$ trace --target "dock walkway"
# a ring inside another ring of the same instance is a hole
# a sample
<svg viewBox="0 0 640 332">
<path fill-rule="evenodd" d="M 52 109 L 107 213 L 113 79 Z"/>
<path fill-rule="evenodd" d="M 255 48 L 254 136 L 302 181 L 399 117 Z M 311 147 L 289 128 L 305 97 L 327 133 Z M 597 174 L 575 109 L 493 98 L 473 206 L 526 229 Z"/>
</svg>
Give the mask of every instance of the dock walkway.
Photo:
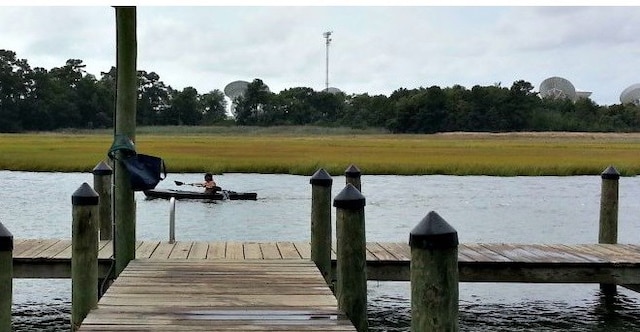
<svg viewBox="0 0 640 332">
<path fill-rule="evenodd" d="M 464 282 L 509 282 L 640 284 L 640 245 L 624 244 L 520 244 L 495 243 L 468 243 L 459 245 L 459 279 Z M 239 261 L 247 260 L 284 261 L 310 259 L 310 244 L 301 242 L 202 242 L 180 241 L 173 243 L 162 241 L 137 241 L 136 257 L 163 260 L 180 259 L 200 261 L 220 260 Z M 71 241 L 67 239 L 15 239 L 14 244 L 14 278 L 71 278 Z M 410 247 L 405 243 L 369 242 L 367 246 L 367 276 L 369 280 L 394 281 L 408 281 L 410 269 Z M 112 245 L 110 241 L 101 241 L 99 254 L 100 276 L 105 276 L 111 263 Z"/>
<path fill-rule="evenodd" d="M 351 322 L 338 312 L 336 299 L 313 262 L 306 260 L 192 260 L 186 259 L 138 259 L 131 261 L 99 301 L 98 309 L 91 310 L 78 331 L 295 331 L 356 331 Z"/>
</svg>

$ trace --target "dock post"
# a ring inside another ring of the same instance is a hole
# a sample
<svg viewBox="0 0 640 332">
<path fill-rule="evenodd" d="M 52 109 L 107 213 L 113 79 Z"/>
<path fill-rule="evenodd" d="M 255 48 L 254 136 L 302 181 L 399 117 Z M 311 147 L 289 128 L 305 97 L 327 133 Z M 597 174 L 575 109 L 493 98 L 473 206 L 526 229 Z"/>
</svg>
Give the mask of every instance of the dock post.
<svg viewBox="0 0 640 332">
<path fill-rule="evenodd" d="M 112 240 L 113 235 L 112 214 L 112 177 L 113 171 L 111 167 L 102 160 L 92 171 L 94 178 L 94 189 L 98 194 L 100 198 L 99 203 L 99 236 L 100 240 Z"/>
<path fill-rule="evenodd" d="M 614 166 L 610 166 L 605 169 L 601 175 L 602 180 L 601 191 L 600 220 L 599 218 L 599 239 L 598 243 L 605 244 L 617 244 L 618 218 L 618 192 L 620 175 Z M 600 284 L 601 291 L 606 295 L 611 295 L 616 293 L 617 288 L 615 284 Z"/>
<path fill-rule="evenodd" d="M 338 300 L 338 308 L 344 312 L 359 332 L 364 332 L 368 330 L 367 311 L 366 241 L 365 234 L 365 219 L 364 214 L 365 198 L 353 184 L 348 184 L 335 198 L 333 204 L 336 208 L 337 264 L 337 273 L 336 296 Z"/>
<path fill-rule="evenodd" d="M 345 171 L 345 178 L 346 184 L 352 184 L 358 191 L 362 192 L 361 185 L 361 173 L 360 169 L 356 166 L 352 164 Z"/>
<path fill-rule="evenodd" d="M 13 235 L 0 222 L 0 331 L 12 331 L 12 291 L 13 269 Z"/>
<path fill-rule="evenodd" d="M 457 231 L 435 212 L 431 211 L 410 233 L 409 242 L 411 249 L 410 278 L 411 282 L 411 332 L 437 331 L 458 331 L 458 303 L 459 299 L 458 242 Z"/>
<path fill-rule="evenodd" d="M 72 274 L 72 299 L 71 326 L 73 331 L 77 330 L 91 309 L 96 307 L 98 300 L 98 210 L 99 196 L 87 183 L 83 183 L 72 195 L 72 260 L 71 264 Z"/>
<path fill-rule="evenodd" d="M 329 285 L 332 283 L 331 264 L 332 231 L 331 218 L 331 200 L 332 178 L 324 169 L 320 168 L 313 175 L 310 180 L 312 187 L 311 226 L 311 257 Z"/>
</svg>

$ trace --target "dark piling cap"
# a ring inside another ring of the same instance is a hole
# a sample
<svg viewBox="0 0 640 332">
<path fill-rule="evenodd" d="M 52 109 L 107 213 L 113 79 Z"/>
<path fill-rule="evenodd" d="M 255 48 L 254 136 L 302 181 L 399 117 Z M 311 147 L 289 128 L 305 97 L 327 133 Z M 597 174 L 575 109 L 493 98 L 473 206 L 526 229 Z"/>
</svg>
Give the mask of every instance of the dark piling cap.
<svg viewBox="0 0 640 332">
<path fill-rule="evenodd" d="M 356 187 L 351 184 L 347 184 L 343 190 L 334 198 L 333 206 L 339 208 L 353 210 L 359 209 L 364 207 L 366 203 L 365 198 Z"/>
<path fill-rule="evenodd" d="M 310 184 L 312 185 L 316 185 L 324 187 L 329 187 L 331 186 L 333 181 L 331 177 L 324 169 L 320 168 L 313 174 L 310 180 Z"/>
<path fill-rule="evenodd" d="M 457 231 L 435 212 L 431 210 L 410 233 L 409 244 L 411 248 L 426 249 L 444 249 L 457 247 L 459 243 L 458 240 Z"/>
<path fill-rule="evenodd" d="M 356 166 L 352 164 L 345 170 L 345 176 L 348 177 L 353 178 L 357 178 L 361 177 L 361 173 L 360 169 Z"/>
<path fill-rule="evenodd" d="M 76 206 L 97 205 L 99 202 L 99 195 L 85 182 L 73 193 L 72 198 L 72 205 Z"/>
<path fill-rule="evenodd" d="M 7 251 L 13 251 L 13 236 L 6 228 L 1 222 L 0 224 L 0 251 L 6 252 Z"/>
<path fill-rule="evenodd" d="M 606 168 L 601 175 L 601 179 L 617 180 L 620 178 L 620 174 L 614 166 L 610 166 Z"/>
<path fill-rule="evenodd" d="M 92 171 L 93 174 L 96 175 L 109 175 L 113 174 L 113 171 L 111 167 L 103 161 L 102 161 L 97 165 L 96 165 Z"/>
</svg>

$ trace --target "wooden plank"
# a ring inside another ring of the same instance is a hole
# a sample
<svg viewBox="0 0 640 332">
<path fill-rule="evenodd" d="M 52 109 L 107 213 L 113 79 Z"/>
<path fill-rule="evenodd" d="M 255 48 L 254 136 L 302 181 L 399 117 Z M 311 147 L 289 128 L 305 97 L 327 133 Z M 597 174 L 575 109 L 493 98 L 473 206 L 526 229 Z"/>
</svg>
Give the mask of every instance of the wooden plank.
<svg viewBox="0 0 640 332">
<path fill-rule="evenodd" d="M 379 243 L 380 247 L 381 246 L 390 253 L 398 260 L 403 261 L 410 261 L 411 257 L 410 248 L 408 244 L 402 243 Z"/>
<path fill-rule="evenodd" d="M 296 248 L 302 259 L 309 260 L 311 259 L 311 252 L 310 243 L 308 242 L 295 242 L 294 244 Z"/>
<path fill-rule="evenodd" d="M 191 248 L 193 244 L 192 242 L 184 241 L 177 241 L 179 242 L 175 242 L 174 247 L 169 256 L 169 259 L 186 259 L 189 255 Z"/>
<path fill-rule="evenodd" d="M 194 242 L 192 245 L 191 250 L 189 254 L 188 259 L 206 259 L 207 257 L 207 252 L 209 247 L 208 243 L 204 242 Z"/>
<path fill-rule="evenodd" d="M 225 258 L 228 259 L 233 259 L 242 260 L 245 258 L 244 255 L 244 251 L 243 244 L 240 242 L 227 242 L 226 247 L 226 254 Z"/>
<path fill-rule="evenodd" d="M 244 258 L 247 259 L 263 259 L 262 251 L 261 251 L 259 243 L 251 242 L 250 242 L 243 243 Z"/>
<path fill-rule="evenodd" d="M 40 253 L 44 252 L 48 248 L 52 246 L 60 240 L 54 239 L 36 239 L 30 243 L 30 247 L 20 251 L 16 253 L 16 250 L 14 250 L 13 256 L 19 258 L 36 258 L 41 257 Z"/>
<path fill-rule="evenodd" d="M 474 263 L 501 262 L 507 262 L 511 261 L 511 260 L 492 251 L 477 243 L 466 243 L 459 245 L 459 251 L 463 251 L 466 256 L 472 258 L 474 261 Z"/>
<path fill-rule="evenodd" d="M 369 252 L 373 255 L 375 260 L 382 261 L 393 261 L 397 260 L 397 258 L 387 250 L 379 243 L 375 242 L 372 242 L 368 244 L 367 248 Z"/>
<path fill-rule="evenodd" d="M 150 258 L 157 258 L 168 259 L 168 258 L 172 251 L 176 243 L 172 244 L 167 242 L 160 242 L 156 248 L 151 255 Z"/>
<path fill-rule="evenodd" d="M 137 247 L 136 252 L 136 258 L 150 258 L 153 253 L 159 245 L 161 243 L 158 241 L 145 241 L 141 243 L 141 245 Z"/>
<path fill-rule="evenodd" d="M 70 246 L 71 246 L 71 241 L 69 240 L 60 240 L 45 251 L 40 254 L 40 257 L 50 259 L 54 257 L 66 249 Z"/>
<path fill-rule="evenodd" d="M 264 260 L 265 259 L 270 259 L 268 260 L 277 259 L 282 259 L 282 257 L 278 248 L 275 242 L 268 242 L 266 243 L 260 243 L 260 248 L 262 252 Z"/>
<path fill-rule="evenodd" d="M 300 259 L 302 258 L 295 246 L 294 243 L 290 242 L 277 242 L 276 244 L 283 259 Z"/>
<path fill-rule="evenodd" d="M 208 245 L 207 255 L 207 259 L 223 259 L 226 257 L 226 253 L 227 243 L 225 242 L 210 242 Z"/>
</svg>

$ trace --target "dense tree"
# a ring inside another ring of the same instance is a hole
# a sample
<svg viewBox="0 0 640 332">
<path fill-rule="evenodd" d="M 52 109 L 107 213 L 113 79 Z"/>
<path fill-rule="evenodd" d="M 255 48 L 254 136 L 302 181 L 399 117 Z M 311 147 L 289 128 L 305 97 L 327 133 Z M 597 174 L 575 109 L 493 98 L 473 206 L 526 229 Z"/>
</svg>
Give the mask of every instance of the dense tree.
<svg viewBox="0 0 640 332">
<path fill-rule="evenodd" d="M 200 97 L 200 103 L 199 108 L 203 114 L 202 120 L 202 124 L 207 125 L 211 125 L 226 119 L 227 115 L 226 109 L 227 107 L 227 103 L 223 92 L 217 89 L 213 90 L 208 93 L 204 94 Z"/>
</svg>

